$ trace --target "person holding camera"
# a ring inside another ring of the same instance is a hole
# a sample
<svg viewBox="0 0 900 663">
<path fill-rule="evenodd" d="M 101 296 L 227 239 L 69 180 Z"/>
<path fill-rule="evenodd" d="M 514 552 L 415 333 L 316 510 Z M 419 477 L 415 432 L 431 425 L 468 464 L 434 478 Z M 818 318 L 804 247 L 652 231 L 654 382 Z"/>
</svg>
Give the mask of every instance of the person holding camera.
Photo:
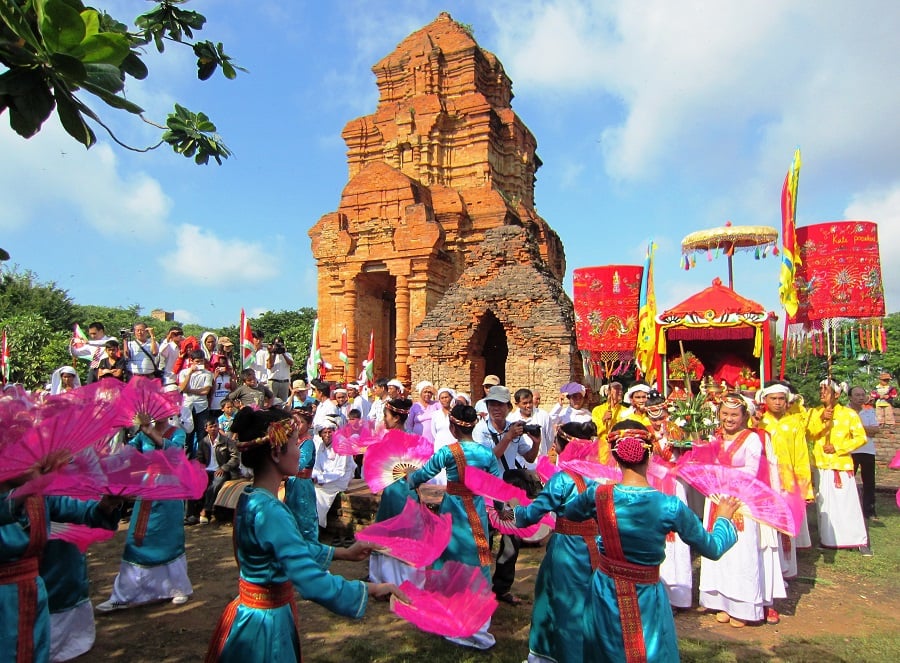
<svg viewBox="0 0 900 663">
<path fill-rule="evenodd" d="M 534 463 L 540 449 L 541 437 L 540 431 L 532 430 L 526 433 L 524 421 L 508 422 L 507 418 L 512 407 L 509 388 L 497 385 L 490 387 L 484 399 L 488 414 L 487 418 L 481 419 L 475 427 L 472 436 L 475 441 L 492 450 L 500 463 L 504 473 L 504 481 L 509 481 L 519 468 L 516 459 L 520 454 L 527 463 Z M 503 535 L 499 546 L 493 579 L 493 590 L 498 600 L 513 605 L 518 605 L 523 601 L 511 592 L 515 574 L 515 567 L 522 539 L 513 535 Z"/>
<path fill-rule="evenodd" d="M 120 330 L 123 343 L 123 355 L 126 361 L 126 373 L 132 376 L 160 377 L 156 357 L 159 347 L 154 335 L 152 327 L 148 327 L 145 323 L 139 322 L 133 326 L 133 339 L 128 329 Z"/>
<path fill-rule="evenodd" d="M 276 336 L 268 347 L 266 362 L 267 374 L 269 387 L 277 398 L 287 402 L 290 395 L 290 372 L 294 362 L 291 354 L 287 351 L 282 337 Z"/>
<path fill-rule="evenodd" d="M 514 397 L 516 407 L 507 418 L 508 423 L 514 423 L 520 421 L 525 424 L 523 431 L 527 434 L 537 432 L 540 436 L 540 447 L 537 458 L 548 455 L 554 441 L 552 424 L 548 413 L 534 407 L 533 393 L 530 389 L 524 388 L 516 391 Z M 517 456 L 518 464 L 532 470 L 535 469 L 535 463 L 526 462 L 521 456 Z"/>
</svg>

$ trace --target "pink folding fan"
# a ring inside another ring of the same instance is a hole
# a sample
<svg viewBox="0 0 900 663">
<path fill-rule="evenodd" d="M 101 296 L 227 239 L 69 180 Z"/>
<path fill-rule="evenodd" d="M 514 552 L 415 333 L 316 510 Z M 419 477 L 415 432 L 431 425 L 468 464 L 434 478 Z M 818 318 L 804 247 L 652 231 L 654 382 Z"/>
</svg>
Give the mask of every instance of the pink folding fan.
<svg viewBox="0 0 900 663">
<path fill-rule="evenodd" d="M 433 443 L 423 437 L 410 434 L 397 430 L 390 430 L 381 440 L 368 448 L 364 457 L 362 475 L 372 492 L 382 491 L 386 486 L 403 477 L 409 472 L 420 468 L 434 453 Z"/>
<path fill-rule="evenodd" d="M 450 541 L 453 517 L 449 514 L 437 515 L 430 511 L 426 506 L 408 498 L 406 504 L 400 514 L 380 522 L 373 523 L 356 534 L 356 538 L 382 547 L 380 551 L 414 567 L 425 567 L 432 563 L 443 553 Z"/>
</svg>

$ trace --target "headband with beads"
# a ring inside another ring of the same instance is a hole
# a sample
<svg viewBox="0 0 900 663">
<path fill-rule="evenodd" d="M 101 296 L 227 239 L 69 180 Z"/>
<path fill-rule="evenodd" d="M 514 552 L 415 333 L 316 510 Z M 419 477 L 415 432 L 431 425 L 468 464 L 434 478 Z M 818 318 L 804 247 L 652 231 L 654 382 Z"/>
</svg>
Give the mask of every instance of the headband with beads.
<svg viewBox="0 0 900 663">
<path fill-rule="evenodd" d="M 462 428 L 473 428 L 477 424 L 474 421 L 470 422 L 464 421 L 456 418 L 451 415 L 448 415 L 451 422 L 458 426 Z"/>
<path fill-rule="evenodd" d="M 295 429 L 295 425 L 292 419 L 285 419 L 270 423 L 267 429 L 267 433 L 260 437 L 251 440 L 239 442 L 236 445 L 239 451 L 245 451 L 253 447 L 266 444 L 274 448 L 282 446 L 288 442 Z"/>
</svg>

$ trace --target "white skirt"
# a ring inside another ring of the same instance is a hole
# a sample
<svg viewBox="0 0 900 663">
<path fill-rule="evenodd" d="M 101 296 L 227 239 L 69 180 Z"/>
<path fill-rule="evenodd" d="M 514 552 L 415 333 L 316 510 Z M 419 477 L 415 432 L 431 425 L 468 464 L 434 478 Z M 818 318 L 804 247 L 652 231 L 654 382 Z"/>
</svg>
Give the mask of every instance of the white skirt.
<svg viewBox="0 0 900 663">
<path fill-rule="evenodd" d="M 417 587 L 422 589 L 425 579 L 425 573 L 423 569 L 418 569 L 387 555 L 373 552 L 369 558 L 369 581 L 375 583 L 392 583 L 398 586 L 405 581 L 409 581 Z"/>
<path fill-rule="evenodd" d="M 659 568 L 660 579 L 663 583 L 670 603 L 673 607 L 688 608 L 692 605 L 692 563 L 690 547 L 675 533 L 673 542 L 667 539 L 665 546 L 665 558 Z M 687 504 L 685 487 L 678 481 L 675 488 L 675 494 L 683 503 Z"/>
<path fill-rule="evenodd" d="M 131 605 L 137 605 L 174 598 L 179 595 L 190 596 L 193 592 L 192 586 L 187 574 L 187 555 L 183 554 L 166 564 L 149 567 L 143 567 L 122 560 L 120 570 L 115 579 L 112 593 L 110 598 L 113 602 Z"/>
<path fill-rule="evenodd" d="M 812 547 L 812 544 L 808 526 L 808 517 L 807 510 L 803 509 L 803 517 L 799 531 L 795 539 L 796 547 L 803 549 Z"/>
<path fill-rule="evenodd" d="M 94 612 L 90 601 L 85 601 L 70 609 L 50 614 L 50 655 L 49 660 L 53 663 L 71 660 L 87 652 L 92 648 L 95 641 L 95 629 Z"/>
<path fill-rule="evenodd" d="M 317 484 L 315 486 L 316 506 L 319 524 L 320 527 L 327 528 L 327 516 L 337 496 L 341 491 L 341 489 L 327 484 L 321 486 Z"/>
<path fill-rule="evenodd" d="M 471 636 L 467 637 L 447 637 L 446 640 L 455 644 L 482 650 L 487 650 L 494 646 L 496 641 L 494 636 L 488 632 L 491 624 L 491 617 L 483 624 L 478 631 Z M 531 654 L 527 660 L 532 661 Z M 543 661 L 548 659 L 535 659 Z"/>
<path fill-rule="evenodd" d="M 822 546 L 832 548 L 852 548 L 867 545 L 868 539 L 854 475 L 852 471 L 841 471 L 839 475 L 841 486 L 835 486 L 835 470 L 816 470 L 817 485 L 816 496 L 820 542 Z"/>
</svg>

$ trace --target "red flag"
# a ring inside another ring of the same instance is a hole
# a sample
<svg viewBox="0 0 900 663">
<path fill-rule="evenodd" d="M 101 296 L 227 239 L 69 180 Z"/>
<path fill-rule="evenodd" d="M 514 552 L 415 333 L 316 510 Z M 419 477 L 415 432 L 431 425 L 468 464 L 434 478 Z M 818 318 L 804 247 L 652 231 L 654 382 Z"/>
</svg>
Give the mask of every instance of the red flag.
<svg viewBox="0 0 900 663">
<path fill-rule="evenodd" d="M 361 383 L 365 382 L 367 387 L 371 388 L 374 384 L 374 359 L 375 355 L 374 332 L 373 330 L 370 334 L 370 341 L 367 359 L 362 362 L 362 371 L 357 379 Z"/>
<path fill-rule="evenodd" d="M 0 342 L 0 379 L 3 385 L 7 384 L 9 380 L 10 369 L 9 362 L 10 357 L 8 348 L 7 333 L 4 328 Z"/>
<path fill-rule="evenodd" d="M 241 309 L 240 320 L 240 337 L 241 369 L 251 368 L 255 362 L 255 347 L 253 344 L 252 330 L 246 317 L 244 309 Z"/>
</svg>

